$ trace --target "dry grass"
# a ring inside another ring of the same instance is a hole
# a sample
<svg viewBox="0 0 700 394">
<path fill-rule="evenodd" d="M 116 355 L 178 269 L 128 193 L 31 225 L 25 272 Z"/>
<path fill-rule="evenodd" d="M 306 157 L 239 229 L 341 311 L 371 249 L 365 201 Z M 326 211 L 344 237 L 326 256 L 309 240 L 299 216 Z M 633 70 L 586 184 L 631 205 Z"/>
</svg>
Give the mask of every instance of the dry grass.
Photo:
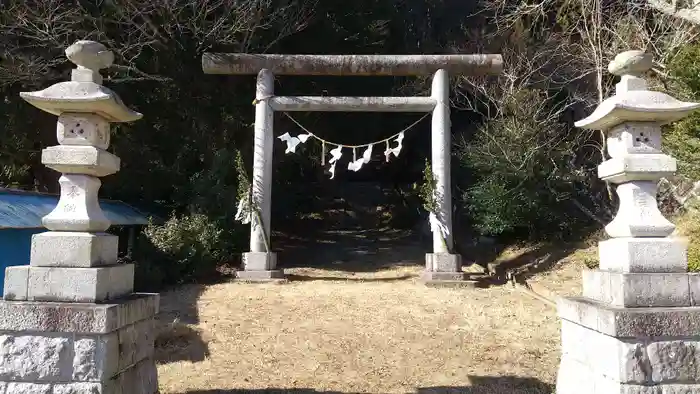
<svg viewBox="0 0 700 394">
<path fill-rule="evenodd" d="M 428 289 L 414 280 L 419 267 L 403 267 L 377 273 L 352 274 L 306 269 L 293 273 L 327 278 L 278 285 L 227 283 L 207 287 L 189 286 L 163 295 L 161 318 L 164 332 L 158 341 L 159 375 L 162 393 L 237 393 L 257 389 L 308 389 L 320 392 L 369 393 L 419 392 L 424 393 L 549 393 L 555 377 L 559 354 L 558 321 L 552 308 L 507 286 L 484 289 Z"/>
<path fill-rule="evenodd" d="M 580 295 L 582 290 L 581 285 L 581 270 L 588 269 L 587 265 L 598 261 L 597 241 L 577 243 L 558 243 L 548 244 L 511 246 L 504 249 L 495 257 L 492 265 L 500 267 L 504 266 L 509 270 L 516 273 L 519 278 L 525 279 L 534 288 L 546 289 L 546 294 L 541 294 L 547 297 Z"/>
<path fill-rule="evenodd" d="M 282 260 L 325 269 L 292 268 L 292 283 L 280 285 L 229 283 L 207 286 L 187 286 L 161 295 L 161 333 L 156 343 L 161 394 L 304 393 L 396 393 L 537 394 L 552 393 L 559 359 L 559 323 L 554 308 L 509 285 L 478 289 L 433 289 L 416 282 L 425 247 L 408 235 L 386 229 L 367 231 L 324 231 L 307 238 L 297 233 L 278 235 L 275 246 L 285 250 Z M 503 248 L 497 245 L 468 251 L 475 262 L 494 263 L 507 270 L 534 269 L 521 271 L 530 284 L 558 295 L 572 295 L 581 293 L 581 271 L 597 262 L 597 241 L 606 237 L 599 231 L 582 245 L 544 245 Z"/>
<path fill-rule="evenodd" d="M 590 246 L 579 249 L 562 259 L 558 261 L 552 269 L 538 274 L 529 279 L 528 282 L 534 285 L 539 285 L 545 288 L 559 296 L 569 296 L 580 295 L 582 292 L 582 271 L 587 268 L 585 263 L 599 259 L 597 246 Z"/>
</svg>

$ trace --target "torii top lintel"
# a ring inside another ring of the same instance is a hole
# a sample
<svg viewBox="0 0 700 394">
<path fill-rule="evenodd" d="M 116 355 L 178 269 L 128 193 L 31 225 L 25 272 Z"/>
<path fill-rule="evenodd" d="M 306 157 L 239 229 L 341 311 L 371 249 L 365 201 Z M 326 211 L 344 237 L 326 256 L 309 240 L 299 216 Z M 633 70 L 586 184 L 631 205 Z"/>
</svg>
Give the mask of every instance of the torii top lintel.
<svg viewBox="0 0 700 394">
<path fill-rule="evenodd" d="M 264 68 L 277 75 L 353 75 L 376 76 L 417 76 L 434 74 L 437 70 L 444 69 L 451 75 L 475 75 L 498 74 L 502 71 L 503 65 L 502 56 L 497 54 L 439 55 L 292 55 L 270 54 L 206 53 L 201 57 L 204 74 L 255 75 Z"/>
</svg>

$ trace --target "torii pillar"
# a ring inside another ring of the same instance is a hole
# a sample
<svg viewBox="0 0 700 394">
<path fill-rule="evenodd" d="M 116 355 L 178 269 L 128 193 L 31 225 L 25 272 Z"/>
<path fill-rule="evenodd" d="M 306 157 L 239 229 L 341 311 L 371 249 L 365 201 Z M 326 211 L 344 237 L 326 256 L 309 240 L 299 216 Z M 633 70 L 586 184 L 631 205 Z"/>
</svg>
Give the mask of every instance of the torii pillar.
<svg viewBox="0 0 700 394">
<path fill-rule="evenodd" d="M 502 57 L 498 55 L 270 55 L 207 53 L 202 58 L 203 69 L 206 74 L 257 75 L 255 134 L 253 169 L 253 202 L 260 212 L 260 220 L 253 214 L 251 226 L 250 251 L 244 254 L 244 269 L 237 274 L 240 279 L 252 281 L 278 280 L 284 278 L 284 273 L 276 267 L 276 254 L 265 247 L 269 245 L 273 141 L 273 111 L 427 112 L 432 112 L 432 168 L 436 183 L 435 193 L 438 209 L 434 214 L 446 232 L 433 231 L 433 253 L 426 254 L 426 268 L 422 277 L 426 284 L 455 284 L 464 280 L 460 255 L 453 253 L 451 177 L 451 138 L 449 84 L 449 75 L 473 75 L 496 74 L 502 72 Z M 432 94 L 428 97 L 346 97 L 302 96 L 284 97 L 274 96 L 274 75 L 377 76 L 420 76 L 433 75 Z"/>
</svg>

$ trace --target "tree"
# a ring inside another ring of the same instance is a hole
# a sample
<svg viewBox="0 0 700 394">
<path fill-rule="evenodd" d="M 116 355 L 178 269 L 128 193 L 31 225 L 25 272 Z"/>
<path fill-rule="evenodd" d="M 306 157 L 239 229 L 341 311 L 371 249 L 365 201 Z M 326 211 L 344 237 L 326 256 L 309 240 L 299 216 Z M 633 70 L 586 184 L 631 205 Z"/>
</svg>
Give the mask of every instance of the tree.
<svg viewBox="0 0 700 394">
<path fill-rule="evenodd" d="M 607 65 L 613 57 L 624 50 L 642 48 L 655 54 L 657 83 L 665 78 L 665 65 L 682 45 L 696 38 L 695 30 L 687 24 L 659 13 L 639 2 L 595 0 L 556 0 L 513 2 L 505 0 L 487 0 L 482 3 L 487 14 L 495 20 L 494 29 L 483 34 L 482 42 L 495 42 L 503 48 L 505 71 L 500 78 L 463 78 L 458 91 L 460 105 L 483 114 L 485 120 L 472 140 L 463 144 L 463 163 L 476 174 L 477 181 L 464 192 L 465 204 L 472 206 L 477 224 L 484 230 L 496 233 L 525 226 L 531 235 L 534 228 L 561 228 L 563 233 L 575 220 L 570 211 L 573 206 L 585 218 L 604 224 L 612 217 L 613 195 L 603 182 L 597 180 L 596 165 L 606 159 L 604 134 L 574 129 L 573 121 L 582 118 L 605 98 L 611 95 L 615 80 L 607 72 Z"/>
<path fill-rule="evenodd" d="M 187 138 L 189 133 L 177 133 L 175 144 L 191 151 L 193 147 L 202 146 L 205 155 L 223 141 L 209 138 L 221 124 L 211 124 L 221 116 L 205 118 L 196 113 L 196 98 L 181 91 L 181 87 L 196 88 L 191 82 L 196 78 L 208 87 L 212 86 L 201 78 L 200 56 L 204 51 L 215 49 L 234 51 L 265 51 L 287 37 L 305 28 L 313 13 L 316 0 L 224 0 L 138 1 L 68 2 L 57 0 L 7 0 L 0 5 L 0 87 L 8 107 L 4 107 L 3 142 L 0 158 L 3 170 L 0 184 L 32 184 L 40 177 L 27 171 L 36 166 L 38 148 L 55 143 L 50 116 L 28 116 L 16 93 L 21 90 L 39 89 L 66 78 L 71 67 L 63 54 L 64 49 L 77 39 L 91 39 L 102 42 L 115 53 L 116 62 L 106 73 L 106 83 L 120 94 L 128 105 L 148 107 L 146 120 L 117 130 L 131 130 L 131 135 L 115 139 L 115 151 L 133 166 L 146 163 L 131 158 L 158 158 L 158 152 L 138 150 L 152 148 L 151 142 L 158 139 L 161 146 L 174 138 L 171 121 L 178 125 L 189 124 L 197 128 L 210 128 L 195 138 Z M 245 119 L 229 119 L 229 127 L 245 127 Z M 231 99 L 222 94 L 216 98 L 221 104 L 230 103 Z M 26 138 L 19 138 L 19 129 L 33 130 Z M 54 188 L 55 182 L 49 181 L 42 187 Z M 128 166 L 122 176 L 130 176 Z M 230 91 L 230 84 L 219 91 Z M 34 117 L 42 120 L 40 124 L 33 122 Z"/>
</svg>

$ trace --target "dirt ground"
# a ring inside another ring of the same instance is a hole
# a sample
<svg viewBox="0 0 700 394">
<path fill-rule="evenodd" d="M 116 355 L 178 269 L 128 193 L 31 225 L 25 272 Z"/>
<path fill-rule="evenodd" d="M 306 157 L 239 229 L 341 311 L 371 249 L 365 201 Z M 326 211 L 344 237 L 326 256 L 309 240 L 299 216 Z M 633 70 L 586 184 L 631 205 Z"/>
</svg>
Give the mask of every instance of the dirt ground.
<svg viewBox="0 0 700 394">
<path fill-rule="evenodd" d="M 315 249 L 304 248 L 301 240 L 286 243 L 302 247 L 283 248 L 279 258 L 297 258 L 288 270 L 293 280 L 286 284 L 221 283 L 207 286 L 192 285 L 163 293 L 160 320 L 162 333 L 157 342 L 160 386 L 162 394 L 272 393 L 552 393 L 559 356 L 559 324 L 553 307 L 507 284 L 485 288 L 445 289 L 428 288 L 417 281 L 425 249 L 411 238 L 382 239 L 378 234 L 356 233 L 350 234 L 329 233 L 314 239 Z M 577 292 L 575 283 L 580 283 L 580 266 L 573 264 L 551 264 L 546 272 L 532 275 L 530 280 L 566 293 Z M 346 240 L 344 247 L 336 241 L 340 237 Z"/>
</svg>

